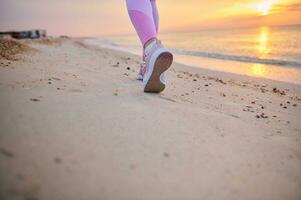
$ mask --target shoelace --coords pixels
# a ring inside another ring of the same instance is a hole
[[[146,71],[146,66],[145,62],[141,62],[140,64],[140,68],[137,78],[137,80],[143,80],[144,75]]]

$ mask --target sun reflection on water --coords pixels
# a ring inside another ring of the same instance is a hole
[[[263,64],[253,64],[251,67],[251,74],[254,76],[261,77],[265,77],[263,76],[267,75],[267,67]]]
[[[259,32],[258,41],[257,49],[260,55],[260,58],[266,58],[267,56],[271,51],[271,50],[269,46],[270,35],[270,31],[268,27],[261,27]]]
[[[256,48],[258,52],[258,56],[260,59],[264,59],[268,58],[268,54],[272,52],[271,51],[269,44],[270,38],[270,29],[267,27],[261,27],[258,34],[257,39],[256,37],[257,44]],[[252,64],[250,68],[250,75],[260,77],[265,77],[268,73],[267,66],[264,64]]]

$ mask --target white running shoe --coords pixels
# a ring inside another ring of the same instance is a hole
[[[166,80],[164,72],[169,69],[173,61],[173,56],[169,49],[165,48],[161,43],[159,40],[154,40],[153,42],[149,44],[147,48],[145,48],[145,52],[146,70],[144,76],[143,75],[144,92],[158,93],[162,92],[165,88],[166,82]]]

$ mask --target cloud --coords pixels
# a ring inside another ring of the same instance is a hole
[[[297,3],[293,4],[278,4],[274,6],[273,5],[272,12],[280,12],[287,11],[285,12],[293,11],[291,12],[301,11],[301,3]]]

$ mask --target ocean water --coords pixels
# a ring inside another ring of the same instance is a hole
[[[293,26],[264,27],[252,28],[235,29],[221,30],[204,30],[196,32],[165,33],[158,35],[164,44],[172,50],[176,57],[176,61],[182,63],[193,66],[246,75],[261,77],[283,81],[291,82],[301,84],[301,25]],[[128,51],[137,54],[141,54],[141,47],[138,39],[136,35],[128,35],[126,36],[117,36],[98,39],[98,42],[105,47]]]

